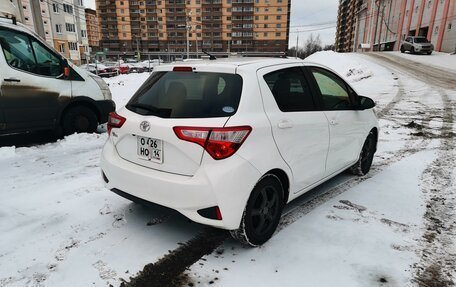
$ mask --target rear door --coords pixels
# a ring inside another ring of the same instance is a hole
[[[329,135],[328,122],[323,112],[317,111],[315,101],[308,83],[303,73],[301,65],[284,66],[263,68],[257,72],[266,113],[271,125],[274,139],[281,155],[292,171],[293,175],[293,184],[297,187],[296,192],[322,179],[325,173],[325,166],[329,143]]]
[[[231,115],[236,113],[240,100],[242,88],[242,78],[238,75],[231,73],[205,72],[192,69],[191,66],[188,71],[169,71],[155,72],[136,93],[123,110],[119,111],[120,115],[126,117],[126,121],[120,130],[113,130],[111,138],[113,140],[120,157],[133,163],[146,167],[170,173],[192,176],[200,165],[204,151],[203,147],[195,143],[182,140],[178,138],[173,129],[175,127],[223,127]],[[201,133],[202,142],[208,135]]]
[[[320,67],[308,67],[312,80],[319,97],[320,107],[324,112],[329,122],[330,142],[329,150],[326,167],[326,176],[330,175],[348,167],[357,160],[362,145],[364,141],[365,127],[365,119],[362,112],[355,110],[354,105],[357,96],[353,90],[338,76],[332,72]]]
[[[63,69],[62,58],[49,49],[35,38],[25,33],[3,27],[0,27],[0,44],[1,48],[0,63],[2,70],[0,74],[0,87],[1,91],[0,104],[3,109],[4,119],[6,123],[6,130],[24,130],[45,127],[52,127],[55,123],[60,107],[71,98],[71,81],[63,79]]]

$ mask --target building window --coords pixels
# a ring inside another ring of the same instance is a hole
[[[436,26],[434,32],[434,34],[438,34],[439,30],[439,26]]]
[[[280,32],[276,32],[275,35],[276,37],[280,37],[281,35],[281,33]]]
[[[85,30],[81,30],[81,37],[86,38],[87,38],[87,31]]]
[[[277,15],[276,18],[277,20],[281,20],[281,15]]]
[[[267,14],[265,17],[264,15],[264,20],[268,20],[269,18]]]
[[[65,53],[65,44],[59,44],[59,50],[61,53]]]
[[[63,3],[63,8],[64,12],[71,14],[73,14],[73,7],[72,5],[64,4]]]
[[[77,51],[78,49],[78,44],[75,42],[68,42],[69,48],[69,50]]]
[[[75,24],[68,23],[64,24],[66,25],[66,31],[71,32],[75,32]]]
[[[451,30],[452,28],[452,23],[449,23],[448,26],[448,30]]]
[[[57,24],[55,25],[56,31],[56,33],[61,34],[62,32],[62,25],[61,24]]]

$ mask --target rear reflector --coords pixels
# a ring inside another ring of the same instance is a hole
[[[110,136],[112,128],[120,128],[125,122],[126,120],[127,119],[119,115],[115,112],[110,112],[109,115],[107,125],[108,133]]]
[[[222,215],[220,210],[218,206],[213,206],[215,207],[211,207],[203,209],[198,210],[197,213],[201,216],[210,219],[218,220],[222,220]]]
[[[193,68],[192,67],[182,66],[176,66],[178,67],[174,67],[173,70],[175,72],[192,72],[193,70]]]
[[[214,128],[202,127],[173,127],[174,131],[180,139],[198,144],[204,148],[214,159],[218,160],[227,158],[234,154],[239,149],[250,133],[252,129],[250,126],[241,126],[237,127]]]

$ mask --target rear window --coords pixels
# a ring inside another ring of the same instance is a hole
[[[239,75],[220,73],[198,72],[156,72],[146,81],[134,95],[127,105],[127,109],[140,114],[147,115],[153,115],[165,118],[192,118],[223,117],[230,116],[236,113],[239,104],[242,88],[242,79]]]

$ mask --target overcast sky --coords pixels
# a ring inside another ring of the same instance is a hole
[[[333,44],[335,41],[336,24],[337,16],[337,11],[339,0],[291,0],[291,6],[290,41],[289,46],[291,47],[296,46],[297,35],[296,31],[301,31],[299,34],[299,46],[302,46],[312,32],[315,36],[319,33],[323,44]],[[95,9],[95,0],[84,0],[85,5],[90,8]],[[313,24],[321,24],[316,26]],[[310,30],[317,30],[315,31],[308,31]]]

